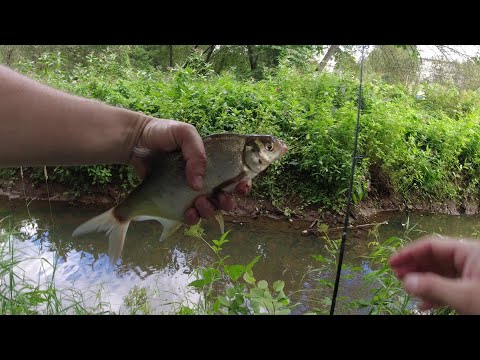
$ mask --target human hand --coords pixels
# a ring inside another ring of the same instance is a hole
[[[423,310],[448,305],[462,314],[480,314],[480,241],[455,239],[453,238],[430,235],[409,244],[391,257],[389,263],[398,278],[402,280],[406,289],[411,295],[419,297],[422,301],[419,309]]]
[[[172,151],[180,148],[186,161],[186,176],[188,184],[195,190],[200,190],[203,185],[203,179],[207,162],[204,146],[202,140],[195,127],[190,124],[174,120],[157,120],[152,118],[145,127],[138,141],[137,146],[155,150],[167,151]],[[185,213],[185,222],[191,225],[197,223],[200,217],[207,219],[213,217],[217,209],[231,211],[235,206],[235,202],[232,196],[221,191],[215,198],[209,199],[205,196],[200,196],[194,200],[194,207],[187,209]],[[145,160],[135,155],[131,158],[131,163],[135,168],[140,178],[144,178],[149,170]],[[241,183],[236,186],[236,193],[243,195],[247,194],[250,190],[251,184]]]

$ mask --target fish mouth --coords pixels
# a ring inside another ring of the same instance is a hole
[[[288,150],[288,148],[286,144],[282,141],[280,141],[281,152],[282,156],[286,154]]]

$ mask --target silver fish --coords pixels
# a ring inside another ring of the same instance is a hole
[[[185,175],[185,161],[180,151],[170,152],[159,152],[153,153],[145,149],[137,149],[136,153],[148,160],[151,170],[148,176],[121,203],[102,214],[87,221],[75,229],[72,236],[78,236],[97,231],[106,233],[109,238],[109,255],[111,263],[115,263],[121,255],[127,231],[130,221],[158,220],[163,226],[163,231],[159,241],[167,239],[183,224],[184,212],[191,207],[195,199],[201,195],[213,196],[220,191],[232,193],[238,183],[243,182],[251,183],[252,179],[267,168],[270,164],[283,156],[287,151],[287,147],[282,141],[271,135],[245,135],[228,133],[207,136],[203,138],[207,159],[207,163],[203,187],[200,191],[195,191],[188,185]],[[216,218],[223,234],[223,216],[218,212]]]

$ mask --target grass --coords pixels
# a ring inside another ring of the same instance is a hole
[[[109,304],[103,301],[101,291],[94,292],[82,291],[73,288],[65,289],[57,288],[55,278],[57,268],[58,256],[55,250],[49,259],[45,255],[29,256],[23,251],[15,246],[15,237],[21,233],[12,227],[9,215],[0,221],[3,228],[0,234],[0,314],[5,315],[35,314],[42,315],[91,314],[105,314],[112,313]],[[38,268],[38,279],[29,278],[22,266],[28,262],[30,266],[34,263]]]

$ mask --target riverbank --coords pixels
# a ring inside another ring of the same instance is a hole
[[[10,200],[26,198],[30,201],[53,201],[66,202],[72,205],[84,208],[94,208],[100,210],[105,210],[117,204],[128,195],[128,192],[112,186],[99,186],[88,194],[76,194],[66,186],[55,182],[48,182],[48,186],[44,183],[35,183],[26,177],[22,183],[21,179],[0,181],[0,195]],[[307,223],[311,225],[304,229],[304,234],[317,233],[317,224],[326,223],[330,229],[341,227],[344,221],[344,214],[320,209],[316,206],[302,207],[300,203],[291,202],[288,209],[277,206],[271,201],[255,195],[240,197],[236,196],[236,208],[225,216],[228,222],[240,222],[259,217],[266,217],[280,220],[297,221],[303,225]],[[375,196],[375,190],[360,203],[352,207],[350,222],[352,226],[364,225],[369,218],[381,212],[390,211],[419,211],[427,213],[458,215],[464,214],[469,215],[480,214],[480,207],[478,202],[457,203],[453,201],[443,202],[435,202],[419,201],[415,203],[408,203],[402,199],[390,196]]]

